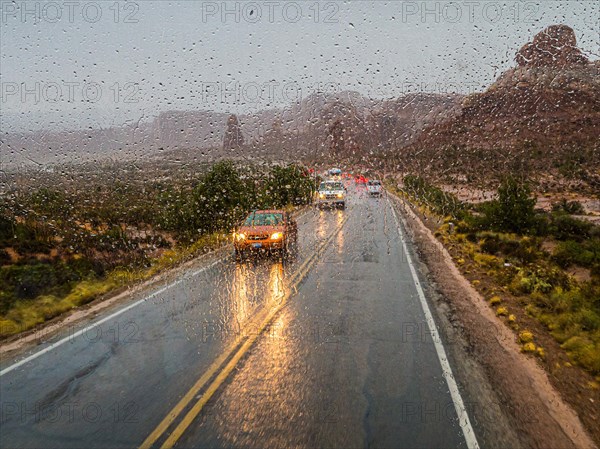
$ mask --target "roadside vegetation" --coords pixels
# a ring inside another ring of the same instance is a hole
[[[261,208],[289,208],[311,203],[314,186],[307,170],[299,165],[265,167],[236,166],[232,161],[221,161],[189,180],[173,177],[140,183],[113,181],[89,184],[82,182],[35,190],[15,190],[0,200],[0,338],[24,331],[101,296],[150,277],[165,269],[229,242],[231,229],[249,210]]]
[[[564,349],[572,361],[599,379],[600,373],[600,226],[572,217],[584,210],[579,203],[564,201],[554,204],[551,212],[535,210],[536,201],[526,183],[509,177],[499,186],[495,200],[475,205],[462,203],[454,196],[415,176],[406,176],[401,188],[390,186],[393,190],[420,208],[421,212],[437,216],[440,220],[434,235],[447,247],[462,271],[488,300],[498,316],[513,328],[524,352],[547,358],[546,349],[539,343],[540,337],[522,326],[519,318],[526,315],[536,320]]]

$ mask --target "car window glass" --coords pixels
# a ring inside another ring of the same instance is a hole
[[[266,214],[253,214],[247,217],[244,225],[251,226],[274,226],[280,224],[283,220],[283,215],[276,213],[270,213]]]

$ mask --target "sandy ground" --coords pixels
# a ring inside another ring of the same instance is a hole
[[[422,267],[434,285],[435,292],[430,292],[439,327],[452,343],[445,345],[453,364],[453,368],[467,402],[479,406],[471,413],[483,447],[564,448],[593,448],[598,447],[571,406],[566,403],[551,383],[547,374],[534,358],[523,355],[512,331],[497,319],[493,311],[477,291],[461,274],[453,262],[450,255],[424,223],[406,203],[395,197],[405,214],[407,227],[420,253],[421,260],[426,266]],[[494,426],[485,425],[493,420]],[[593,433],[598,441],[597,429]]]

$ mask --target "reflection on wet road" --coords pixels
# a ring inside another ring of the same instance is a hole
[[[95,339],[83,334],[1,376],[2,412],[1,447],[139,447],[144,441],[148,448],[171,444],[181,447],[466,447],[436,353],[430,338],[407,339],[402,329],[423,324],[424,317],[387,200],[366,198],[361,192],[350,192],[347,210],[310,210],[299,217],[299,249],[292,261],[258,257],[237,263],[230,258],[205,270],[184,275],[178,282],[117,317],[94,328]],[[46,347],[61,337],[42,344]],[[3,369],[12,361],[3,361]]]
[[[423,324],[422,311],[399,244],[388,203],[384,200],[355,197],[347,210],[350,219],[311,272],[298,294],[281,312],[225,386],[177,442],[176,447],[419,447],[467,447],[431,340],[425,338],[408,341],[402,330],[410,325]]]

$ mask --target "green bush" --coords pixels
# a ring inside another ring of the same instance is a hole
[[[62,262],[56,264],[39,262],[32,264],[3,266],[0,270],[0,281],[2,284],[2,290],[12,291],[14,296],[19,299],[32,299],[40,295],[48,293],[59,287],[66,287],[71,281],[81,280],[81,275]]]
[[[578,336],[573,336],[560,346],[578,363],[578,364],[595,374],[600,373],[600,348],[598,344],[593,342],[587,338]]]
[[[549,232],[553,236],[558,240],[572,240],[580,242],[591,237],[594,225],[590,222],[574,218],[567,214],[563,213],[553,213],[552,216]]]
[[[572,240],[568,240],[563,242],[559,242],[552,255],[552,260],[556,262],[561,268],[567,268],[573,265],[578,265],[583,267],[590,268],[600,263],[600,239],[591,239],[581,243]]]
[[[285,167],[274,166],[271,172],[266,187],[267,191],[267,195],[270,200],[271,206],[279,208],[289,205],[298,205],[307,204],[311,202],[314,189],[314,184],[309,175],[308,171],[301,167],[296,165],[289,165]]]
[[[512,293],[517,294],[530,294],[535,292],[542,293],[549,293],[557,288],[567,291],[571,290],[572,286],[572,282],[568,275],[558,268],[544,267],[537,267],[533,268],[528,268],[520,269],[517,274],[512,280],[509,287]]]
[[[441,216],[451,216],[456,219],[462,219],[468,215],[467,206],[462,202],[453,194],[446,192],[439,188],[428,184],[423,178],[412,175],[406,175],[403,180],[404,186],[403,191],[415,198],[420,202],[427,205],[432,211]]]
[[[10,244],[10,242],[14,236],[14,230],[15,224],[13,218],[9,217],[5,207],[0,208],[0,243],[3,245]]]
[[[482,232],[477,234],[482,251],[494,255],[503,255],[507,257],[515,259],[524,264],[532,263],[540,257],[540,243],[538,239],[526,237],[520,238],[513,235],[500,234],[488,232]]]
[[[260,208],[280,208],[289,204],[298,205],[311,203],[313,191],[313,183],[306,169],[297,165],[289,165],[285,167],[275,166],[268,172],[249,173],[239,169],[230,161],[224,161],[214,164],[204,177],[198,180],[190,190],[165,189],[160,196],[158,201],[162,208],[157,224],[161,229],[174,231],[182,241],[196,240],[200,235],[221,231],[228,231],[243,218],[249,210]]]
[[[536,233],[537,224],[535,209],[536,199],[531,197],[531,192],[527,184],[521,183],[513,178],[507,178],[498,189],[498,199],[485,203],[480,206],[483,215],[475,219],[475,225],[481,229],[486,229],[501,232],[512,232],[520,234],[532,234]]]
[[[204,177],[199,185],[192,192],[191,221],[200,234],[211,233],[218,230],[229,229],[239,220],[246,210],[244,187],[237,170],[231,161],[217,162]]]
[[[566,199],[562,199],[562,200],[552,205],[552,210],[556,212],[564,212],[568,214],[575,215],[583,215],[585,212],[584,208],[580,202],[576,201],[567,201]]]
[[[0,249],[0,265],[4,265],[9,264],[12,262],[12,258],[11,257],[6,250],[2,249]]]

